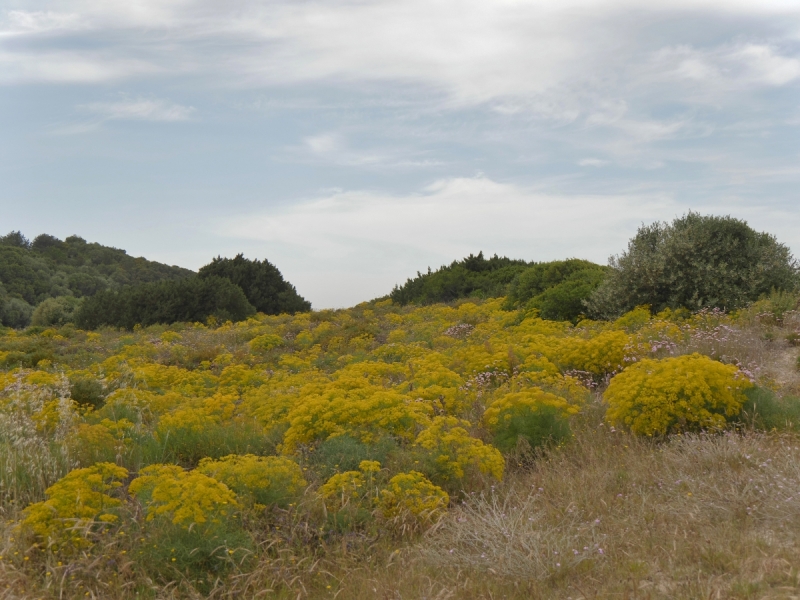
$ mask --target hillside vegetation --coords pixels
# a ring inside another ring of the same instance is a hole
[[[311,311],[269,262],[218,258],[197,276],[102,291],[82,301],[73,324],[0,329],[0,597],[16,598],[551,598],[782,598],[800,595],[800,318],[796,263],[785,247],[732,219],[688,216],[670,226],[642,227],[627,251],[606,268],[575,259],[536,264],[475,255],[395,289],[424,297],[448,281],[462,293],[505,286],[505,295],[437,303],[380,299],[345,310]],[[660,285],[640,286],[629,274],[680,278],[681,267],[688,274],[719,269],[722,282],[698,279],[686,302],[669,294],[657,313]],[[634,296],[647,303],[601,321],[584,318],[578,307],[615,314]],[[678,230],[683,242],[661,244]],[[269,302],[286,302],[293,310],[281,311]]]
[[[3,325],[17,327],[28,325],[35,306],[48,299],[62,298],[61,307],[69,312],[77,305],[77,300],[100,292],[144,283],[185,278],[194,274],[189,270],[129,256],[124,250],[86,242],[82,237],[72,236],[62,240],[47,234],[40,235],[31,242],[18,232],[12,232],[0,238],[0,321]]]
[[[253,317],[239,323],[154,325],[129,332],[33,328],[0,336],[0,461],[0,495],[4,517],[0,570],[8,597],[153,597],[250,596],[265,588],[290,597],[364,597],[373,578],[389,568],[393,584],[418,597],[424,584],[469,598],[502,592],[560,594],[600,579],[610,592],[626,585],[620,571],[665,587],[664,598],[678,590],[734,590],[738,586],[798,585],[790,573],[764,582],[755,571],[773,568],[745,547],[720,554],[729,542],[754,536],[770,560],[797,560],[800,517],[800,476],[793,468],[800,407],[790,387],[776,395],[775,375],[765,368],[770,348],[787,348],[800,321],[777,296],[736,315],[632,312],[613,322],[552,322],[530,313],[502,311],[503,299],[403,308],[387,300],[345,310]],[[723,473],[738,464],[736,477],[756,477],[758,490],[730,495]],[[658,544],[680,543],[681,553],[671,564],[647,543],[661,535]],[[709,548],[681,537],[686,528],[702,528]],[[655,373],[649,388],[641,388],[634,367]],[[698,576],[692,553],[706,553]],[[776,429],[787,433],[761,437],[753,431]],[[683,398],[681,405],[664,404],[671,393]],[[406,566],[398,572],[386,566],[396,560]],[[458,578],[463,568],[480,577]],[[647,512],[664,510],[663,522]],[[682,520],[675,534],[671,514]],[[641,551],[634,567],[630,550]],[[765,533],[780,522],[774,538]]]

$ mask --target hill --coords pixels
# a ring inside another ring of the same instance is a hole
[[[26,326],[35,307],[47,299],[62,297],[78,299],[96,294],[101,291],[119,289],[125,286],[168,280],[176,280],[194,275],[193,271],[176,266],[171,266],[137,257],[129,256],[124,250],[89,242],[78,236],[71,236],[63,240],[47,234],[39,235],[31,242],[19,232],[12,232],[0,238],[0,318],[5,326]]]

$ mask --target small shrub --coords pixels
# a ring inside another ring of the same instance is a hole
[[[725,426],[726,419],[739,414],[745,399],[743,392],[753,385],[733,366],[723,364],[698,354],[659,360],[646,359],[632,365],[612,379],[603,397],[608,404],[607,418],[611,423],[623,424],[635,433],[650,435],[703,428],[715,428]]]
[[[385,489],[381,489],[378,506],[384,519],[390,520],[403,532],[417,530],[421,525],[433,523],[443,514],[449,504],[449,495],[441,488],[430,482],[423,474],[415,471],[396,475],[390,479]]]
[[[416,439],[416,446],[422,449],[423,468],[433,480],[452,487],[458,486],[468,473],[474,474],[478,472],[491,476],[498,480],[502,480],[505,462],[500,452],[492,446],[484,444],[481,440],[470,436],[466,428],[470,423],[454,417],[434,417],[430,426],[421,432]]]
[[[484,421],[494,435],[494,445],[504,452],[512,451],[517,445],[520,438],[524,438],[531,448],[535,448],[550,444],[557,444],[571,435],[568,417],[578,412],[577,407],[570,406],[565,399],[535,387],[534,389],[508,394],[495,400],[484,413]]]
[[[143,468],[128,490],[144,504],[146,515],[146,525],[152,546],[142,550],[142,561],[148,570],[158,575],[173,578],[175,570],[191,578],[202,587],[212,583],[215,577],[223,574],[234,566],[232,558],[237,555],[242,558],[251,552],[252,542],[242,527],[236,511],[239,507],[236,495],[224,484],[198,471],[188,472],[177,466],[160,464]]]
[[[334,474],[319,490],[319,495],[324,501],[331,525],[338,530],[350,530],[362,527],[370,521],[372,514],[372,510],[378,498],[378,481],[381,467],[378,461],[362,461],[359,466],[359,470]]]
[[[251,503],[266,505],[276,505],[284,507],[292,500],[301,495],[307,483],[298,464],[289,458],[272,456],[268,457],[260,457],[249,454],[244,456],[230,455],[217,460],[206,458],[200,461],[197,471],[222,482],[235,492],[240,499],[246,499]]]
[[[99,463],[91,467],[73,470],[46,490],[47,500],[30,505],[23,511],[22,528],[28,528],[41,538],[60,544],[64,544],[65,548],[79,548],[89,544],[86,534],[99,528],[106,524],[118,522],[119,518],[116,510],[122,503],[120,499],[108,495],[122,485],[121,481],[129,475],[126,469],[110,463]]]

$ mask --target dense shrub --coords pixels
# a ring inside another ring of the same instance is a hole
[[[102,326],[123,327],[131,330],[137,324],[144,326],[160,323],[167,324],[178,322],[204,322],[213,315],[218,321],[241,321],[255,312],[240,288],[226,279],[215,277],[193,277],[174,281],[166,281],[124,288],[119,291],[105,291],[85,300],[75,315],[75,324],[82,329],[95,329]]]
[[[497,399],[489,406],[484,414],[484,422],[494,435],[493,444],[502,451],[508,452],[516,447],[520,438],[524,439],[531,448],[560,443],[570,436],[569,415],[577,413],[577,408],[569,405],[565,399],[537,388],[524,391],[507,394]]]
[[[586,312],[584,302],[602,281],[608,268],[584,260],[570,259],[569,260],[535,264],[520,272],[509,287],[505,308],[510,309],[522,307],[539,309],[542,318],[553,320],[563,320],[575,322]]]
[[[22,525],[31,530],[44,541],[63,545],[65,549],[69,548],[76,549],[89,544],[86,536],[99,528],[119,520],[116,510],[121,504],[121,500],[110,495],[128,475],[127,470],[111,463],[99,463],[91,467],[73,470],[46,490],[47,500],[33,504],[25,509]]]
[[[473,297],[485,298],[505,296],[510,282],[529,265],[524,260],[515,260],[495,255],[488,259],[484,258],[483,253],[479,251],[478,255],[471,255],[460,261],[455,261],[448,266],[443,266],[432,272],[429,267],[427,274],[418,273],[414,279],[409,279],[401,286],[396,286],[389,295],[393,302],[402,305],[411,303],[424,305],[440,302],[449,302],[460,298]]]
[[[242,289],[249,302],[254,306],[256,310],[265,314],[275,315],[283,313],[293,314],[299,312],[305,312],[311,310],[311,304],[299,295],[294,286],[285,280],[278,269],[267,260],[262,261],[245,259],[241,253],[232,259],[218,257],[198,271],[199,278],[211,278],[218,277],[227,279]]]
[[[607,417],[610,422],[624,425],[635,433],[650,435],[663,435],[671,432],[725,426],[726,419],[739,414],[746,398],[743,392],[752,385],[734,366],[726,365],[698,354],[658,360],[646,359],[632,365],[613,378],[604,394],[604,400],[608,403]]]
[[[56,298],[48,298],[39,304],[33,312],[31,318],[31,324],[39,326],[59,326],[74,322],[74,315],[81,303],[79,299],[71,296],[61,296]]]
[[[774,290],[793,290],[798,285],[798,267],[788,248],[769,234],[756,232],[743,221],[729,217],[703,216],[692,212],[669,223],[657,223],[641,227],[629,243],[627,251],[610,259],[611,273],[586,303],[590,313],[600,318],[612,318],[641,305],[649,305],[654,312],[682,307],[697,310],[704,308],[737,309]]]
[[[19,329],[25,327],[30,323],[34,308],[22,299],[16,298],[0,298],[0,323],[5,326]]]
[[[229,455],[217,460],[207,458],[200,461],[197,471],[207,475],[225,484],[236,493],[239,498],[263,505],[277,505],[283,507],[301,495],[307,483],[303,477],[302,470],[296,462],[286,457],[260,457],[252,455]]]

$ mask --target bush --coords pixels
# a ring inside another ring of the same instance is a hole
[[[455,261],[448,266],[442,266],[433,273],[430,269],[424,274],[418,272],[416,278],[410,279],[402,286],[395,286],[390,295],[391,300],[396,304],[405,305],[410,303],[421,304],[431,304],[439,302],[448,302],[467,297],[487,298],[505,296],[509,285],[518,274],[529,265],[524,261],[495,256],[485,260],[482,251],[477,255],[471,255],[460,261]]]
[[[308,312],[311,308],[311,304],[299,295],[294,286],[284,280],[279,270],[267,260],[262,261],[245,259],[241,253],[233,259],[214,258],[211,263],[201,268],[198,273],[200,278],[225,278],[241,288],[249,302],[260,312],[271,315],[285,313],[294,314],[298,312]]]
[[[612,271],[586,303],[591,315],[602,318],[612,318],[641,305],[649,305],[655,313],[667,308],[699,310],[704,308],[737,309],[774,290],[795,290],[798,282],[798,267],[788,248],[769,234],[756,232],[743,221],[728,217],[703,216],[691,212],[670,224],[658,223],[641,227],[629,243],[627,251],[609,261]]]
[[[56,298],[48,298],[39,304],[33,312],[31,318],[31,324],[37,326],[60,326],[74,322],[74,315],[80,304],[80,300],[71,296],[61,296]]]
[[[508,394],[497,399],[489,406],[484,414],[484,422],[494,435],[493,443],[500,450],[506,452],[515,449],[520,438],[524,439],[532,449],[550,444],[557,444],[570,436],[569,415],[577,413],[577,408],[569,406],[565,399],[535,387],[534,389]]]
[[[124,327],[131,330],[136,325],[171,324],[177,322],[205,322],[210,316],[220,321],[240,321],[255,313],[255,309],[250,304],[241,289],[226,279],[215,277],[198,278],[193,277],[174,281],[165,281],[124,288],[119,291],[105,291],[85,300],[75,316],[75,324],[82,329],[95,329],[102,326]]]
[[[384,518],[392,521],[395,529],[403,532],[414,532],[424,525],[434,523],[443,515],[449,503],[449,495],[441,488],[431,483],[423,474],[415,471],[396,475],[390,479],[385,489],[381,490],[377,504]]]
[[[10,298],[4,300],[0,299],[0,322],[5,326],[20,329],[26,327],[30,323],[34,308],[22,299],[14,298]]]
[[[276,505],[286,508],[287,504],[301,495],[307,483],[303,477],[302,470],[295,461],[285,457],[261,457],[250,454],[248,455],[229,455],[217,460],[207,458],[200,461],[197,471],[224,483],[237,494],[239,498],[267,506]]]
[[[650,435],[663,435],[669,433],[704,428],[719,428],[725,425],[726,419],[739,414],[746,397],[743,392],[753,385],[733,366],[723,364],[696,353],[695,354],[660,360],[646,359],[632,365],[613,378],[604,394],[604,400],[608,403],[607,418],[611,423],[626,425],[634,433]]]
[[[607,268],[584,260],[570,259],[569,260],[535,264],[522,271],[511,284],[504,307],[508,310],[523,307],[539,309],[541,317],[545,319],[576,322],[586,310],[584,302],[599,285],[605,276]]]
[[[91,467],[73,470],[46,490],[47,500],[33,504],[25,509],[22,524],[44,540],[64,545],[64,549],[76,549],[87,545],[89,541],[86,536],[91,531],[120,519],[115,510],[123,503],[117,498],[112,497],[108,493],[122,486],[122,482],[128,475],[127,470],[112,463],[99,463]]]
[[[145,507],[146,521],[152,529],[150,540],[154,544],[143,551],[148,569],[167,576],[173,569],[191,577],[200,577],[199,583],[203,584],[207,575],[218,576],[232,567],[231,557],[237,553],[248,553],[252,544],[248,535],[243,531],[236,513],[238,506],[236,495],[223,484],[197,471],[186,472],[178,466],[161,464],[145,467],[129,485],[129,492],[140,500]]]

